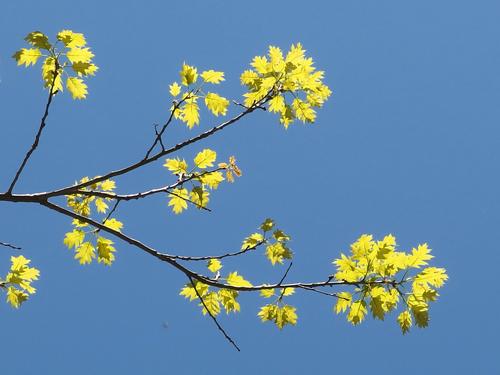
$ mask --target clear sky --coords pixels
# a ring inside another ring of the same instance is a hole
[[[245,175],[234,184],[221,187],[211,198],[212,214],[191,209],[183,215],[173,216],[163,196],[121,206],[116,215],[125,223],[125,232],[167,252],[183,254],[211,254],[232,250],[268,216],[292,236],[295,261],[288,280],[320,280],[334,271],[331,261],[363,232],[379,237],[393,232],[403,250],[426,241],[435,253],[434,265],[448,268],[450,278],[431,310],[431,327],[402,336],[393,315],[384,322],[369,320],[356,328],[332,313],[333,299],[299,292],[289,300],[298,307],[299,325],[279,331],[271,324],[261,324],[256,315],[262,299],[242,295],[242,313],[220,319],[243,350],[239,354],[224,340],[211,321],[178,294],[186,279],[177,271],[134,248],[117,241],[117,260],[111,268],[100,265],[80,266],[61,242],[70,227],[69,220],[41,207],[19,204],[0,204],[0,241],[15,242],[41,271],[37,294],[18,311],[0,303],[1,373],[17,374],[268,374],[353,373],[418,374],[492,374],[500,372],[498,357],[500,248],[494,239],[499,232],[500,90],[499,1],[248,1],[88,1],[79,2],[57,1],[4,1],[0,6],[0,191],[6,189],[38,126],[47,93],[41,89],[39,68],[19,68],[9,56],[24,45],[23,36],[37,29],[53,37],[62,28],[85,33],[100,69],[89,81],[88,100],[73,102],[67,93],[56,98],[43,139],[16,188],[18,192],[45,191],[70,184],[84,175],[93,176],[124,166],[142,156],[153,137],[153,124],[165,121],[169,107],[168,84],[177,79],[183,60],[204,69],[225,70],[227,79],[219,92],[237,100],[244,91],[238,77],[255,55],[264,54],[269,44],[284,48],[301,41],[334,92],[313,126],[294,125],[286,132],[273,114],[256,113],[233,127],[183,151],[179,156],[189,158],[205,147],[216,149],[222,158],[235,154]],[[120,193],[165,185],[171,178],[160,162],[117,180]],[[225,270],[238,269],[253,282],[277,281],[284,269],[274,270],[258,253],[225,264]],[[189,131],[177,123],[167,138],[169,144],[215,125],[215,119],[205,116],[199,128]],[[0,274],[6,271],[12,250],[0,248]]]

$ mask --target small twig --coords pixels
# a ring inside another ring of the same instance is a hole
[[[201,261],[215,259],[222,259],[224,258],[237,256],[251,251],[256,249],[258,247],[266,242],[264,239],[263,241],[259,241],[259,242],[252,246],[239,251],[230,253],[226,253],[222,255],[210,256],[189,256],[175,255],[171,255],[171,258],[176,259],[188,261]]]
[[[192,277],[188,275],[188,277],[191,283],[192,284],[196,294],[200,300],[203,306],[216,325],[219,330],[230,343],[235,347],[237,351],[241,351],[237,344],[234,341],[226,332],[222,326],[219,323],[217,319],[211,312],[208,307],[205,303],[201,295],[198,291]]]
[[[17,250],[21,250],[21,247],[18,247],[9,243],[1,242],[0,243],[1,247],[2,246],[11,248]]]
[[[55,85],[56,80],[58,73],[58,64],[56,59],[55,63],[56,65],[55,67],[53,80],[51,85],[49,89],[49,93],[47,102],[45,107],[45,111],[43,116],[37,133],[34,141],[31,147],[26,154],[13,179],[7,191],[7,194],[11,194],[13,190],[15,185],[28,161],[33,152],[35,151],[38,146],[41,135],[43,130],[46,125],[46,120],[48,116],[51,103],[54,96],[53,89]]]
[[[110,212],[108,214],[103,221],[103,224],[108,220],[115,211],[117,208],[120,202],[120,200],[117,200],[114,205]]]
[[[242,107],[246,109],[248,109],[251,107],[248,107],[245,105],[234,100],[232,100],[233,104],[234,104],[238,106]],[[254,107],[260,109],[264,111],[268,110],[263,106],[261,105],[256,105],[258,106],[256,106]]]
[[[157,153],[123,168],[109,172],[101,176],[93,178],[88,181],[49,192],[43,195],[45,199],[57,196],[71,194],[77,189],[81,189],[96,183],[127,173],[151,163],[162,157],[178,151],[187,146],[207,138],[231,125],[235,123],[245,116],[257,109],[271,99],[270,93],[253,106],[240,113],[234,117],[202,133],[201,133],[194,137],[179,143],[163,151]]]
[[[293,264],[293,262],[290,262],[290,263],[286,271],[280,281],[280,282],[276,285],[281,286],[283,282],[287,276],[287,275]]]
[[[157,137],[157,138],[159,141],[162,151],[166,150],[165,149],[165,146],[164,146],[162,138],[159,133],[157,129],[158,125],[158,124],[153,125],[155,126],[155,133]]]

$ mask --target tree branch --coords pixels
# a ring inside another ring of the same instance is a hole
[[[189,279],[194,288],[195,292],[202,304],[205,309],[216,325],[219,330],[230,343],[235,347],[237,351],[241,351],[240,349],[234,341],[227,333],[224,329],[219,323],[217,319],[211,312],[202,297],[200,293],[199,293],[193,280],[189,275],[188,277]]]
[[[210,136],[218,132],[236,122],[245,116],[254,111],[264,104],[270,99],[269,95],[263,98],[263,99],[231,119],[224,122],[194,137],[179,143],[168,149],[164,150],[121,169],[110,172],[102,176],[96,177],[86,182],[56,190],[46,194],[47,197],[51,197],[70,194],[77,190],[84,188],[91,185],[132,171],[155,161],[162,157],[172,153],[178,151],[187,146]]]
[[[20,176],[30,157],[35,150],[38,146],[41,135],[43,130],[46,125],[46,120],[48,116],[51,103],[54,96],[53,90],[56,80],[58,73],[58,64],[56,59],[55,65],[56,63],[53,80],[49,90],[49,93],[44,113],[41,120],[39,128],[34,141],[31,147],[26,154],[13,179],[7,191],[7,194],[11,194]]]

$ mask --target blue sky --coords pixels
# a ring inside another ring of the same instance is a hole
[[[181,274],[132,247],[116,241],[119,251],[114,266],[79,266],[61,240],[70,227],[69,220],[41,207],[19,204],[0,204],[0,240],[18,244],[42,273],[37,294],[18,311],[0,304],[2,370],[10,374],[166,374],[253,373],[296,374],[333,372],[364,373],[498,373],[498,269],[500,253],[495,240],[499,228],[500,92],[499,2],[427,1],[232,2],[214,1],[169,2],[25,1],[3,3],[0,7],[0,190],[6,189],[38,126],[46,94],[41,88],[39,68],[19,68],[9,56],[24,45],[23,36],[36,29],[53,37],[62,28],[85,33],[100,70],[89,82],[88,100],[73,102],[67,93],[56,98],[42,142],[17,186],[18,192],[44,191],[67,185],[84,175],[94,176],[125,165],[142,156],[153,135],[153,124],[165,120],[169,107],[168,84],[177,79],[182,61],[207,69],[224,70],[227,78],[219,93],[238,100],[244,91],[238,77],[255,55],[264,54],[269,44],[284,48],[301,41],[334,92],[313,126],[294,125],[286,132],[271,113],[256,113],[228,130],[183,151],[179,156],[191,159],[201,148],[214,148],[222,159],[235,154],[245,176],[213,194],[210,214],[193,210],[174,217],[162,196],[122,206],[116,215],[125,222],[125,232],[167,252],[183,254],[211,254],[233,249],[268,216],[293,237],[294,263],[289,280],[317,280],[333,272],[331,261],[363,232],[379,237],[392,232],[403,250],[426,241],[434,251],[434,265],[446,267],[451,277],[431,311],[431,327],[402,336],[392,316],[385,323],[370,319],[357,328],[332,313],[333,300],[299,292],[289,300],[298,307],[299,325],[279,332],[273,325],[260,323],[256,316],[261,300],[252,296],[241,296],[242,314],[220,319],[243,350],[237,353],[198,309],[177,295],[185,280]],[[170,177],[160,162],[117,180],[121,193],[164,185]],[[272,269],[259,253],[224,264],[226,270],[237,269],[254,282],[279,280],[283,270]],[[171,144],[216,124],[206,115],[199,128],[191,131],[176,123],[167,138]],[[1,248],[1,274],[7,269],[11,250]]]

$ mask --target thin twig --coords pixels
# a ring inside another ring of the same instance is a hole
[[[9,243],[1,242],[0,243],[1,247],[2,246],[11,248],[16,250],[20,250],[23,248],[19,247],[18,247]]]
[[[13,190],[15,185],[28,161],[33,152],[35,151],[38,146],[41,135],[43,130],[46,125],[46,120],[48,116],[51,103],[54,96],[53,90],[56,80],[58,73],[58,64],[56,59],[56,65],[55,67],[53,80],[49,90],[49,93],[43,116],[37,133],[34,141],[31,147],[26,154],[13,179],[7,191],[7,194],[11,194]]]
[[[224,259],[224,258],[237,256],[242,254],[247,253],[255,249],[266,242],[267,241],[263,240],[252,246],[236,252],[221,254],[223,255],[207,256],[189,256],[175,255],[171,255],[172,258],[175,259],[187,261],[201,261],[215,259]]]
[[[192,138],[181,142],[170,148],[143,159],[124,168],[112,171],[102,176],[93,178],[86,182],[45,193],[43,194],[47,198],[63,195],[71,194],[76,190],[81,189],[96,183],[121,175],[125,174],[155,161],[162,157],[180,150],[185,147],[210,136],[220,131],[234,123],[259,108],[257,107],[264,104],[270,99],[269,95],[252,106],[231,119],[224,122]]]
[[[211,312],[200,294],[197,289],[193,279],[190,275],[188,277],[191,283],[192,284],[196,294],[200,300],[203,306],[216,325],[219,330],[230,343],[235,347],[237,351],[241,351],[237,344],[234,341],[227,333],[224,329],[219,323],[217,319]]]

